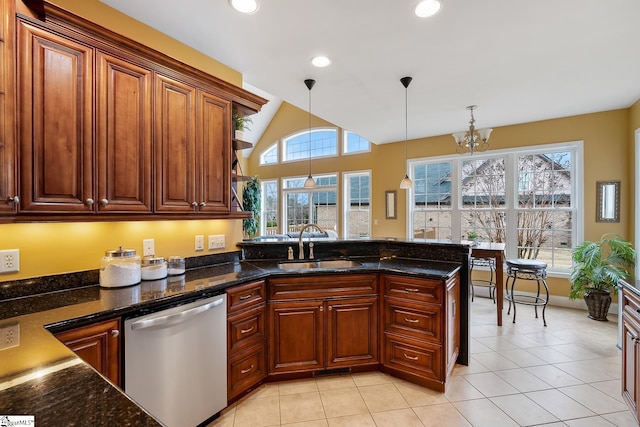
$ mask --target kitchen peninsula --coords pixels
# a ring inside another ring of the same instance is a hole
[[[231,401],[264,381],[305,376],[334,369],[379,370],[444,391],[452,363],[468,364],[469,358],[468,274],[470,247],[461,243],[403,241],[382,239],[356,240],[316,239],[314,243],[315,259],[348,259],[355,262],[352,266],[295,270],[282,268],[289,247],[294,241],[246,241],[238,244],[242,251],[187,259],[187,273],[161,289],[155,289],[147,283],[119,289],[100,289],[94,272],[83,272],[93,283],[78,284],[75,288],[63,289],[68,276],[5,282],[0,289],[0,326],[17,324],[20,330],[19,345],[0,352],[0,412],[7,414],[32,414],[39,423],[110,425],[126,420],[128,425],[158,425],[154,419],[121,391],[114,382],[107,381],[52,334],[113,319],[121,319],[138,311],[206,297],[222,292],[228,294],[228,375],[231,379],[236,368],[241,372],[243,357],[261,357],[268,368],[257,377],[254,370],[248,373],[251,379],[242,390],[230,390],[228,396]],[[272,332],[288,338],[287,317],[300,320],[299,312],[285,310],[312,301],[317,309],[313,314],[326,328],[316,335],[326,356],[315,366],[287,363],[300,354],[296,346],[279,349],[273,335],[266,339],[255,336],[246,347],[233,338],[234,318],[253,315],[258,307],[268,315],[259,317]],[[368,318],[370,330],[366,340],[353,340],[369,344],[369,354],[343,357],[345,351],[354,350],[341,344],[341,336],[349,329],[341,327],[346,318],[361,326]],[[329,292],[348,288],[351,293],[335,295]],[[29,295],[28,289],[40,289],[41,293]],[[54,292],[43,293],[46,282]],[[308,243],[305,239],[305,249],[308,257]],[[263,295],[252,290],[265,290]]]

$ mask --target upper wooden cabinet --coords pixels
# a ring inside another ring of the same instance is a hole
[[[96,147],[97,208],[99,212],[125,212],[152,213],[152,72],[147,68],[132,64],[107,53],[97,52],[97,60]]]
[[[0,142],[0,213],[16,214],[15,220],[63,220],[90,219],[245,218],[248,214],[231,210],[232,176],[232,107],[246,114],[256,113],[266,100],[186,65],[44,2],[38,11],[44,11],[44,22],[21,14],[17,20],[17,120],[10,119],[9,126],[17,125],[17,156],[13,152],[13,141]],[[19,187],[19,205],[13,193]],[[13,175],[19,176],[19,186],[13,182]],[[13,172],[17,157],[18,173]],[[4,105],[0,90],[0,109]]]
[[[18,131],[20,155],[20,212],[90,212],[94,210],[93,171],[93,48],[49,32],[25,22],[18,22],[18,79],[19,83],[18,106]]]
[[[15,176],[16,166],[14,125],[15,121],[15,99],[14,44],[14,11],[15,3],[11,0],[0,0],[0,215],[7,214],[16,214],[19,201]]]
[[[161,75],[156,76],[156,109],[155,124],[156,146],[156,211],[166,213],[185,213],[230,212],[230,144],[231,102],[174,79]]]

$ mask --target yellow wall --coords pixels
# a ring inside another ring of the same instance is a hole
[[[156,254],[163,256],[176,255],[193,256],[237,250],[235,243],[243,239],[241,220],[198,220],[194,221],[150,221],[128,222],[0,224],[0,249],[20,249],[20,272],[0,274],[0,282],[70,272],[97,269],[105,251],[121,246],[135,249],[142,255],[142,239],[151,238],[155,240]],[[238,86],[242,85],[242,77],[240,73],[115,10],[96,0],[51,0],[57,5],[100,25],[158,50],[185,63]],[[194,248],[194,236],[224,233],[227,247],[223,250],[196,252]],[[18,12],[28,12],[18,4]]]

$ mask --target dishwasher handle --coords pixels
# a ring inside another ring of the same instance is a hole
[[[137,330],[156,327],[168,326],[181,323],[199,314],[207,311],[215,307],[220,305],[224,302],[224,298],[221,298],[206,304],[184,311],[173,314],[160,316],[137,321],[131,324],[131,330]]]

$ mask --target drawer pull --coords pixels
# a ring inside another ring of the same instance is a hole
[[[405,353],[403,354],[405,358],[413,361],[416,361],[420,358],[417,356],[410,356]]]
[[[248,294],[243,296],[241,296],[238,298],[242,301],[250,298],[254,295],[251,293]]]
[[[240,372],[241,374],[245,374],[253,370],[254,369],[254,365],[251,365],[249,368],[241,370]]]
[[[412,319],[405,317],[405,322],[412,323],[418,323],[419,321],[419,319]]]
[[[419,292],[419,289],[417,288],[405,288],[405,291],[415,293]]]
[[[247,329],[242,329],[241,332],[240,330],[241,334],[245,334],[253,331],[254,330],[254,326],[251,326],[251,327]]]

